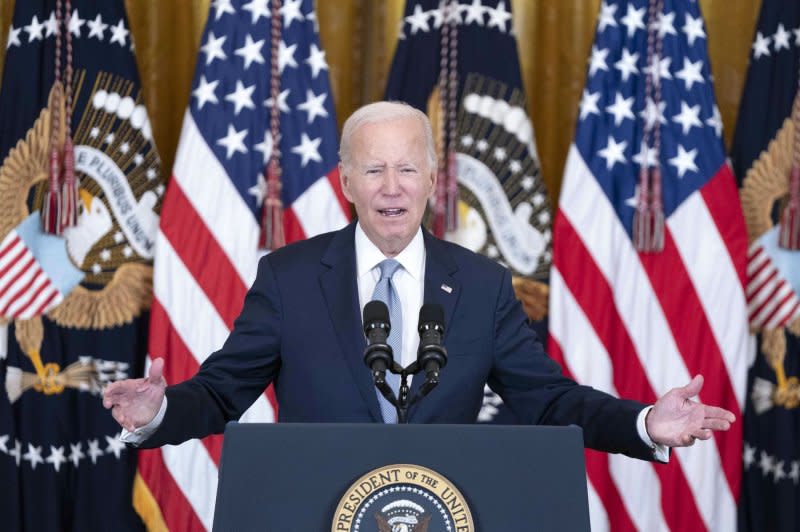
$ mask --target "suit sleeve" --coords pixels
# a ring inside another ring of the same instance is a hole
[[[577,425],[583,428],[585,446],[606,452],[623,453],[636,458],[653,460],[653,452],[638,435],[636,425],[637,416],[646,405],[635,401],[622,400],[587,386],[581,386],[562,374],[558,365],[546,355],[534,332],[528,325],[526,316],[513,291],[510,273],[506,270],[503,275],[495,309],[493,368],[489,380],[490,386],[523,422],[533,424],[560,425]]]
[[[168,404],[163,422],[152,436],[142,443],[143,448],[157,447],[166,444],[176,444],[194,438],[201,438],[210,434],[223,432],[227,421],[237,420],[275,378],[280,368],[281,323],[282,319],[280,296],[275,275],[267,255],[260,262],[256,279],[246,296],[242,312],[236,320],[232,331],[222,348],[208,357],[195,376],[188,380],[167,388],[166,393]]]

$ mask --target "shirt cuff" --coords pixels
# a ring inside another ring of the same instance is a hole
[[[124,443],[130,444],[134,446],[138,446],[146,440],[158,429],[164,418],[167,406],[167,398],[165,394],[159,410],[155,417],[147,424],[139,428],[137,428],[132,432],[124,428],[123,429],[119,439]]]
[[[668,463],[670,454],[669,446],[654,443],[647,432],[646,425],[646,416],[653,407],[652,405],[643,409],[639,414],[637,418],[637,431],[640,437],[645,444],[652,449],[654,459],[659,462],[664,463]]]

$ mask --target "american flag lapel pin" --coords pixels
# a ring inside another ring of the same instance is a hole
[[[441,289],[445,292],[449,294],[452,293],[453,288],[448,285],[443,283],[441,286]]]

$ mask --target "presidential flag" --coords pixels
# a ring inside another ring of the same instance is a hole
[[[0,321],[10,323],[0,353],[0,513],[4,530],[138,530],[143,527],[131,504],[136,456],[118,440],[120,428],[101,404],[101,394],[108,382],[140,375],[144,362],[151,288],[153,247],[164,187],[160,178],[160,164],[139,82],[131,36],[122,0],[18,0],[8,36],[0,105],[0,150],[4,157],[0,171]]]
[[[167,383],[176,383],[191,377],[208,355],[222,346],[243,304],[245,293],[255,279],[265,200],[269,196],[267,170],[276,136],[271,133],[271,109],[279,110],[278,142],[280,155],[284,231],[289,242],[343,227],[349,220],[349,206],[341,194],[337,166],[337,131],[325,53],[319,42],[313,0],[288,0],[275,6],[263,0],[217,0],[212,3],[197,60],[194,81],[158,234],[150,340],[150,358],[164,357]],[[212,529],[222,437],[218,435],[141,453],[135,505],[150,528],[166,527],[173,531]],[[274,394],[263,394],[242,417],[243,421],[276,421]],[[271,33],[276,22],[280,23],[280,33]]]
[[[800,201],[800,102],[798,94],[798,66],[800,62],[800,6],[795,2],[764,0],[750,51],[748,73],[739,113],[731,156],[741,187],[740,193],[749,235],[746,296],[751,329],[759,333],[759,352],[749,372],[744,423],[743,481],[740,505],[740,529],[750,531],[788,531],[800,528],[800,512],[797,507],[800,491],[800,333],[800,251],[781,240],[781,232],[792,228],[785,214],[792,201]]]
[[[685,0],[607,0],[602,2],[574,139],[568,155],[554,230],[554,259],[551,281],[549,353],[578,381],[619,396],[651,403],[673,387],[685,385],[697,373],[706,377],[699,401],[728,408],[740,419],[744,405],[746,372],[752,345],[748,330],[744,285],[746,250],[746,233],[735,182],[724,152],[720,115],[716,105],[707,48],[707,35],[698,3]],[[592,530],[734,530],[741,477],[742,422],[691,447],[673,449],[666,466],[588,450],[586,455]],[[652,221],[649,231],[641,221]],[[634,235],[635,222],[642,232]]]
[[[403,101],[432,114],[434,125],[441,137],[440,156],[449,166],[455,188],[448,190],[448,175],[440,173],[436,202],[440,207],[455,191],[453,201],[446,206],[457,222],[445,233],[446,238],[500,262],[513,271],[515,284],[523,283],[539,294],[546,306],[546,283],[551,261],[551,212],[547,192],[541,177],[533,127],[527,112],[516,42],[513,31],[511,3],[503,0],[408,0],[386,90],[386,99]],[[508,409],[503,408],[501,399],[487,387],[479,420],[512,423],[516,419]],[[547,327],[545,318],[534,324],[544,337]],[[431,224],[436,231],[436,204],[432,208]]]

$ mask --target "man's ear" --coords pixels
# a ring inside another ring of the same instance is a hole
[[[353,203],[352,196],[349,190],[349,177],[346,170],[344,165],[339,161],[338,165],[340,184],[343,194],[347,200],[351,203]]]
[[[438,169],[434,168],[431,172],[431,186],[429,191],[428,198],[429,199],[433,196],[436,190],[437,181],[438,177]]]

